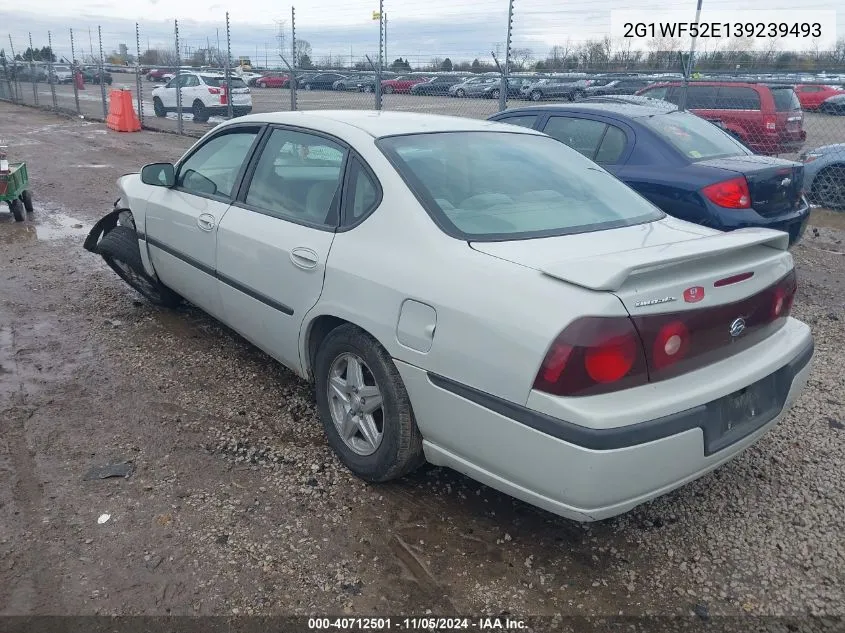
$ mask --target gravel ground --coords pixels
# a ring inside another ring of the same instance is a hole
[[[3,136],[13,156],[28,161],[37,202],[35,215],[22,225],[0,212],[0,481],[0,574],[0,614],[418,614],[492,613],[585,615],[648,614],[845,616],[845,398],[842,379],[845,308],[845,216],[818,210],[803,242],[794,249],[801,289],[793,312],[812,326],[816,340],[815,366],[805,393],[783,423],[737,459],[700,480],[618,518],[584,526],[538,510],[445,469],[425,468],[398,482],[375,486],[356,480],[333,458],[318,422],[310,387],[198,309],[158,310],[146,304],[80,244],[88,227],[112,205],[115,178],[149,161],[176,159],[192,140],[149,132],[120,135],[95,124],[0,103]],[[84,481],[90,467],[130,460],[133,471],[128,478]]]

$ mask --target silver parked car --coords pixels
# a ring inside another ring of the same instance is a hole
[[[461,83],[451,86],[448,92],[450,96],[462,98],[465,97],[476,97],[485,95],[485,91],[494,84],[501,85],[501,79],[493,77],[472,77]]]
[[[120,179],[117,207],[94,226],[84,247],[100,254],[119,276],[156,304],[174,305],[183,297],[234,329],[303,378],[314,381],[318,412],[330,446],[352,473],[376,483],[400,477],[426,461],[458,470],[492,487],[563,516],[587,522],[619,514],[711,471],[751,446],[780,421],[804,387],[811,368],[813,341],[809,327],[789,315],[797,284],[785,232],[749,228],[727,233],[670,218],[593,162],[557,140],[527,128],[472,119],[399,112],[303,111],[253,115],[221,124],[196,143],[176,164],[156,163]]]

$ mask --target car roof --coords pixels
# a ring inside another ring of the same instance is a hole
[[[493,131],[502,127],[501,123],[462,117],[420,113],[391,111],[347,110],[314,110],[304,111],[265,113],[249,115],[232,120],[223,125],[247,122],[295,125],[313,127],[317,130],[329,131],[328,126],[336,130],[345,126],[356,128],[375,138],[408,134],[465,131]],[[537,135],[541,133],[526,128],[514,129],[509,125],[506,131]]]
[[[602,102],[584,102],[569,104],[551,104],[535,106],[528,106],[507,110],[506,112],[528,113],[533,112],[569,112],[585,114],[604,114],[619,115],[630,118],[640,118],[657,114],[665,114],[677,111],[677,106],[657,100],[655,103],[646,103],[640,104],[616,102],[612,103]]]

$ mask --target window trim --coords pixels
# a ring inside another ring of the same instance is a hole
[[[231,204],[236,207],[280,220],[326,232],[338,232],[341,222],[342,207],[345,194],[346,173],[348,169],[351,153],[354,151],[348,143],[341,139],[325,132],[299,126],[280,124],[268,124],[259,145],[252,154],[248,167],[241,180],[236,197],[232,200]],[[344,152],[339,182],[339,191],[335,199],[338,205],[337,224],[333,227],[324,224],[302,220],[253,205],[246,202],[246,197],[262,153],[272,134],[276,130],[295,132],[321,137],[341,146]]]
[[[383,201],[383,190],[380,182],[371,166],[355,151],[351,150],[346,164],[341,193],[341,197],[338,232],[345,232],[353,229],[362,223],[374,213],[381,205]],[[361,217],[352,222],[347,223],[348,214],[351,206],[354,202],[354,188],[351,182],[353,169],[351,168],[353,159],[357,161],[368,175],[376,190],[376,200]]]
[[[267,126],[262,123],[239,123],[226,126],[222,129],[214,132],[202,139],[185,154],[174,164],[175,178],[175,183],[172,189],[176,191],[219,202],[227,202],[231,204],[236,198],[242,184],[242,179],[255,155],[256,148],[261,142]],[[190,190],[178,185],[180,172],[185,163],[209,143],[222,136],[245,129],[253,129],[258,128],[256,136],[234,180],[232,191],[229,195],[208,195]]]

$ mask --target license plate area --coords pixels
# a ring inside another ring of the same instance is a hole
[[[773,374],[711,403],[708,407],[711,418],[705,436],[705,451],[708,455],[727,447],[752,433],[776,417],[783,407],[783,396],[777,374]]]

